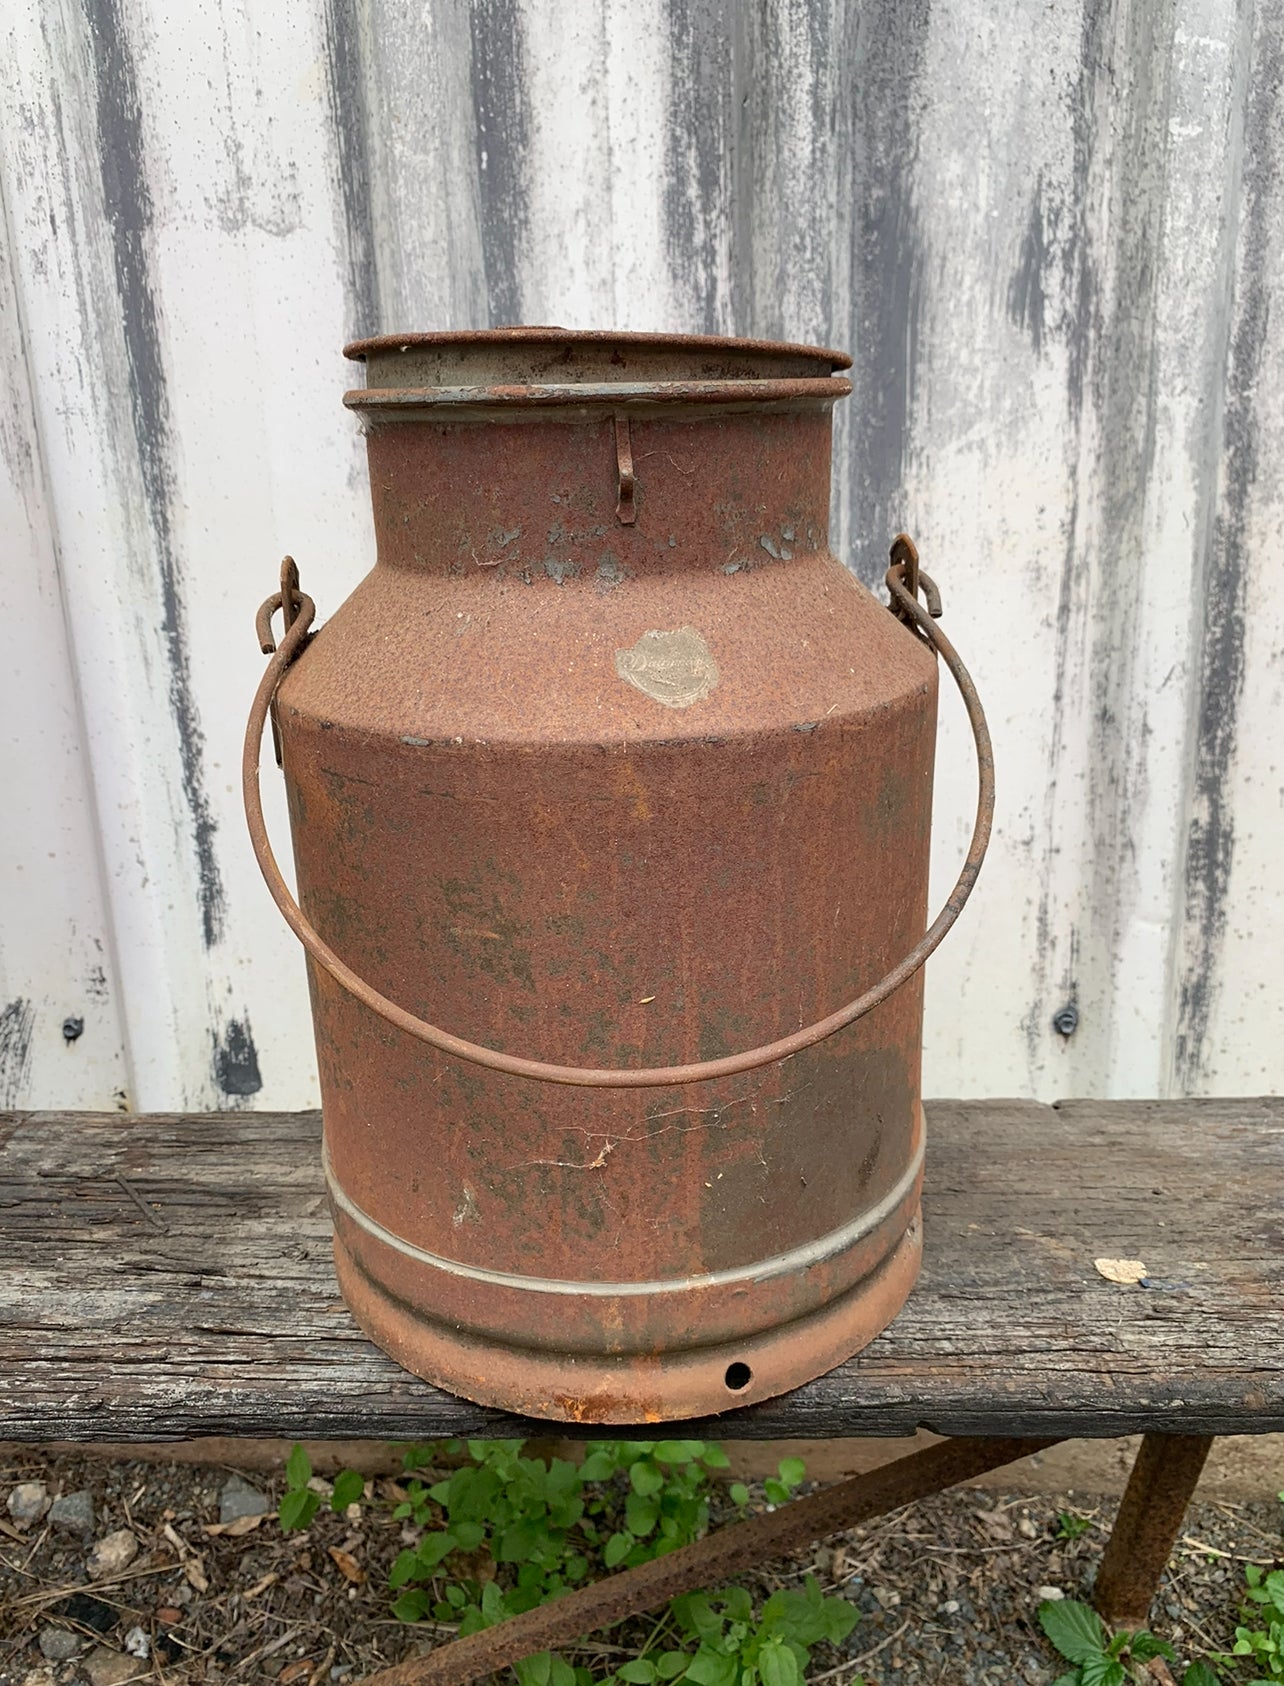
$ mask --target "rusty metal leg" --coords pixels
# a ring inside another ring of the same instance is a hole
[[[848,1528],[1057,1443],[1055,1439],[1000,1439],[959,1437],[910,1455],[746,1521],[724,1527],[699,1542],[576,1591],[490,1628],[410,1658],[366,1678],[362,1686],[462,1686],[546,1648],[554,1647],[659,1606],[682,1592],[725,1584],[729,1578],[842,1529]]]
[[[1137,1454],[1097,1578],[1093,1597],[1097,1610],[1108,1623],[1119,1628],[1135,1629],[1146,1626],[1152,1602],[1213,1441],[1213,1436],[1147,1433]]]

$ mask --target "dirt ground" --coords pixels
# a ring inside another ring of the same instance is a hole
[[[341,1686],[451,1631],[425,1624],[409,1629],[390,1616],[387,1571],[396,1553],[415,1536],[392,1517],[396,1478],[372,1476],[365,1499],[341,1516],[323,1508],[306,1533],[283,1534],[274,1515],[282,1484],[280,1471],[103,1459],[11,1449],[0,1470],[0,1571],[0,1686],[122,1686],[129,1680],[220,1686],[276,1680],[282,1686]],[[813,1571],[827,1590],[848,1597],[862,1617],[841,1651],[815,1651],[809,1679],[844,1686],[860,1671],[875,1686],[1045,1686],[1062,1672],[1037,1627],[1036,1608],[1051,1587],[1069,1597],[1086,1595],[1117,1500],[1044,1492],[964,1489],[924,1502],[823,1544],[757,1577],[762,1592]],[[1185,1661],[1229,1645],[1245,1562],[1276,1564],[1284,1554],[1284,1510],[1278,1502],[1197,1497],[1156,1606],[1153,1625]],[[635,1650],[645,1624],[588,1640],[567,1655],[603,1676]],[[1087,1519],[1083,1532],[1068,1541],[1060,1517],[1071,1511]]]

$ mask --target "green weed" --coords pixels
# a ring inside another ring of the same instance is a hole
[[[1145,1682],[1153,1686],[1153,1677],[1144,1665],[1157,1656],[1175,1662],[1173,1649],[1146,1630],[1110,1635],[1096,1612],[1089,1605],[1073,1600],[1047,1600],[1039,1606],[1039,1617],[1043,1630],[1059,1654],[1075,1666],[1056,1681],[1053,1686],[1129,1686],[1130,1682]],[[1209,1665],[1201,1661],[1191,1664],[1183,1675],[1182,1686],[1217,1686],[1217,1677]]]
[[[286,1464],[286,1490],[279,1508],[280,1526],[286,1531],[306,1529],[314,1519],[322,1497],[308,1486],[313,1472],[304,1446],[295,1443]],[[329,1500],[330,1509],[341,1514],[351,1504],[360,1500],[364,1493],[364,1479],[358,1471],[345,1468],[336,1476]]]
[[[1245,1569],[1246,1601],[1240,1612],[1241,1624],[1235,1628],[1235,1642],[1230,1653],[1219,1656],[1218,1661],[1227,1665],[1234,1665],[1248,1657],[1257,1673],[1244,1686],[1273,1686],[1284,1681],[1284,1569],[1263,1573],[1261,1567],[1249,1563]],[[1263,1620],[1266,1626],[1260,1627],[1255,1624]]]
[[[1072,1541],[1081,1537],[1092,1528],[1093,1522],[1091,1518],[1073,1511],[1060,1511],[1058,1515],[1058,1525],[1055,1536],[1057,1540]]]
[[[728,1467],[721,1448],[701,1441],[590,1441],[582,1464],[525,1456],[521,1440],[456,1442],[409,1447],[403,1458],[408,1478],[392,1516],[425,1531],[417,1543],[400,1552],[391,1568],[392,1613],[407,1624],[429,1619],[457,1627],[461,1637],[517,1615],[617,1568],[630,1568],[694,1542],[707,1532],[714,1473]],[[782,1590],[771,1595],[756,1615],[750,1593],[737,1588],[688,1595],[671,1602],[637,1656],[603,1678],[546,1651],[515,1665],[518,1686],[640,1686],[689,1680],[695,1686],[797,1686],[818,1641],[841,1642],[857,1622],[857,1611],[840,1597],[826,1597],[811,1578],[804,1591]],[[311,1471],[303,1448],[296,1446],[287,1466],[287,1491],[279,1509],[283,1528],[304,1529],[314,1517],[321,1499],[308,1485]],[[769,1504],[786,1503],[805,1479],[805,1463],[792,1457],[764,1485]],[[331,1506],[340,1511],[362,1492],[361,1477],[347,1470],[336,1479]],[[444,1456],[462,1460],[448,1475],[419,1477]],[[748,1488],[734,1483],[728,1496],[741,1511],[750,1503]]]

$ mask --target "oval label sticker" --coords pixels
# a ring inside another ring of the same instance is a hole
[[[692,627],[683,627],[672,631],[651,630],[644,633],[630,649],[616,651],[615,659],[617,674],[640,691],[667,707],[686,708],[706,697],[718,683],[718,669],[704,638]]]

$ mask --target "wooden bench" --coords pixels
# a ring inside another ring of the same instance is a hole
[[[1284,1431],[1284,1099],[1159,1102],[929,1102],[924,1273],[894,1326],[852,1361],[786,1397],[689,1425],[685,1432],[715,1437],[903,1436],[923,1427],[956,1439],[835,1488],[814,1535],[1022,1455],[1040,1442],[1141,1432],[1146,1436],[1098,1580],[1098,1605],[1117,1623],[1143,1619],[1213,1436]],[[187,1115],[0,1114],[0,1437],[20,1441],[149,1441],[205,1435],[401,1438],[549,1435],[548,1425],[459,1401],[405,1373],[360,1335],[334,1289],[319,1153],[318,1113]],[[1144,1282],[1120,1286],[1097,1271],[1097,1258],[1144,1260]],[[547,1608],[566,1613],[583,1592]]]

